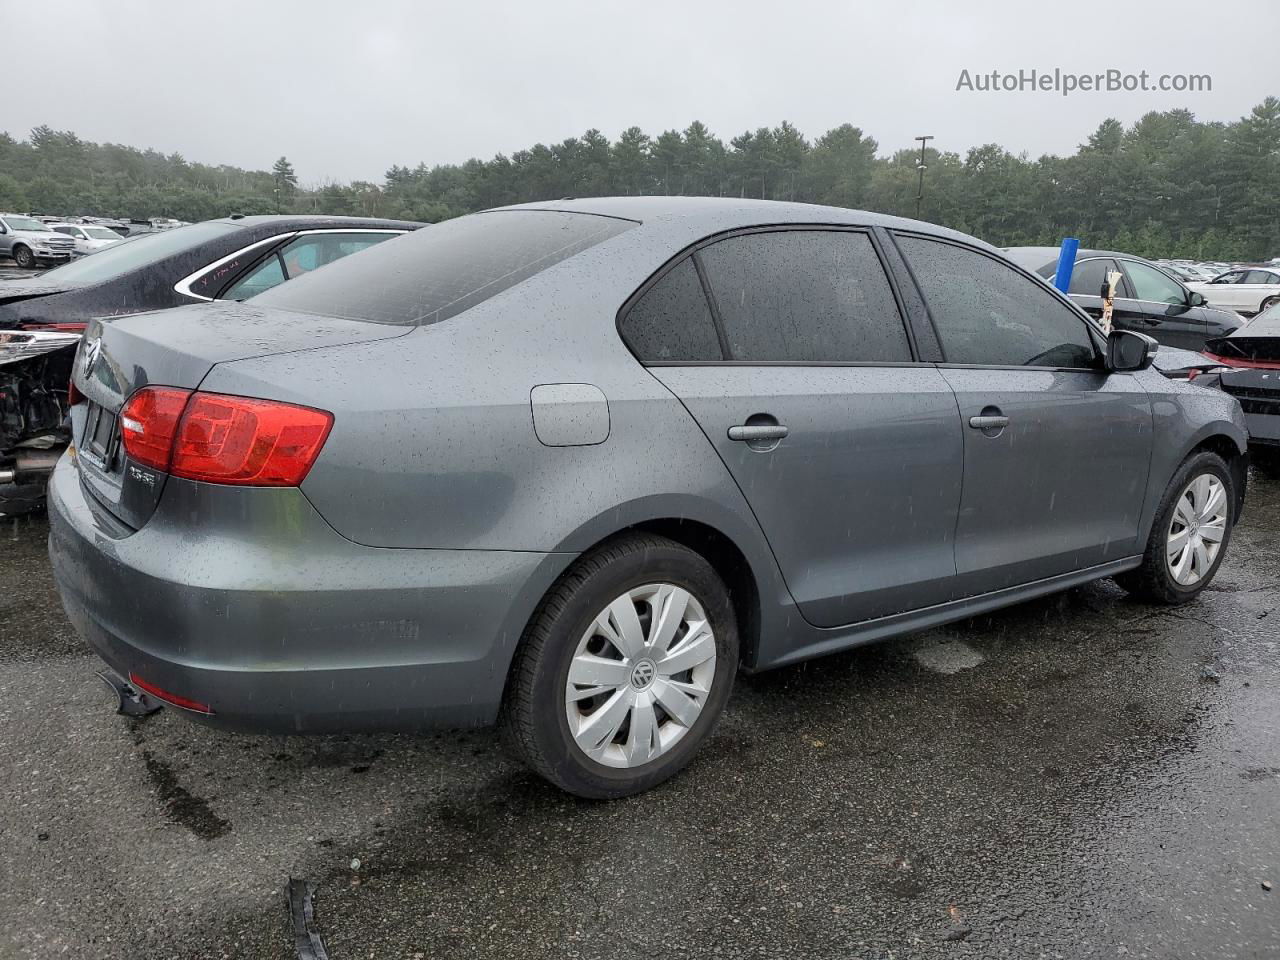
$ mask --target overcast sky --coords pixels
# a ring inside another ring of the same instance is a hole
[[[1033,154],[1070,152],[1108,115],[1130,122],[1148,111],[1185,106],[1202,119],[1235,120],[1268,94],[1280,94],[1273,0],[1240,0],[1220,9],[1204,2],[918,2],[697,2],[578,0],[512,3],[375,0],[99,0],[0,0],[0,44],[6,53],[0,127],[20,138],[41,122],[92,139],[179,152],[191,160],[263,169],[287,154],[303,182],[380,178],[389,165],[456,162],[559,141],[596,126],[612,139],[633,123],[652,135],[700,119],[725,141],[744,130],[791,120],[810,139],[846,121],[876,137],[884,154],[931,133],[939,149],[960,151],[989,141]],[[1107,70],[1210,74],[1212,92],[981,93],[956,91],[960,74],[1033,69],[1088,73]]]

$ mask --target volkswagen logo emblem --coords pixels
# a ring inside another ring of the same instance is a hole
[[[101,350],[101,338],[97,337],[84,343],[81,370],[82,376],[88,378],[99,357]]]
[[[646,689],[653,682],[656,672],[656,668],[653,662],[649,660],[641,660],[634,668],[631,677],[631,683],[634,688],[638,690]]]

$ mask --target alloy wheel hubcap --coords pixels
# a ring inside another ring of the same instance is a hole
[[[1228,505],[1225,487],[1217,477],[1211,474],[1202,474],[1192,480],[1183,490],[1176,503],[1167,533],[1166,555],[1168,568],[1175,582],[1183,586],[1192,586],[1204,579],[1215,562],[1226,534]]]
[[[570,666],[564,699],[570,732],[578,748],[589,758],[608,767],[631,768],[650,762],[671,750],[693,727],[707,702],[715,675],[716,645],[712,628],[699,601],[683,588],[664,582],[637,587],[616,598],[597,615],[581,637]]]

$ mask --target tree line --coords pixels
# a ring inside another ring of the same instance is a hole
[[[920,151],[909,146],[884,155],[877,141],[855,125],[843,124],[810,141],[791,123],[744,132],[725,143],[697,120],[683,130],[668,130],[654,137],[633,126],[612,142],[597,129],[558,143],[465,163],[390,167],[381,183],[359,181],[303,187],[285,156],[268,172],[190,162],[180,155],[84,141],[71,132],[36,127],[25,141],[0,132],[0,209],[57,214],[197,220],[233,213],[298,212],[382,216],[434,222],[492,206],[550,198],[641,194],[730,196],[813,202],[911,216],[915,215]],[[1079,236],[1086,246],[1113,248],[1152,257],[1246,260],[1280,256],[1280,99],[1269,97],[1236,122],[1200,122],[1187,109],[1150,113],[1128,126],[1106,118],[1072,156],[1014,154],[994,143],[959,152],[927,148],[922,217],[1002,245],[1055,244],[1065,235]]]

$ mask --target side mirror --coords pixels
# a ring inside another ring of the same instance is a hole
[[[1207,301],[1203,294],[1197,291],[1190,291],[1188,301],[1189,305],[1195,307],[1204,306],[1207,302]]]
[[[1152,363],[1159,346],[1156,340],[1146,335],[1126,330],[1114,330],[1108,335],[1106,354],[1106,364],[1109,371],[1118,372],[1135,371],[1148,368]]]

